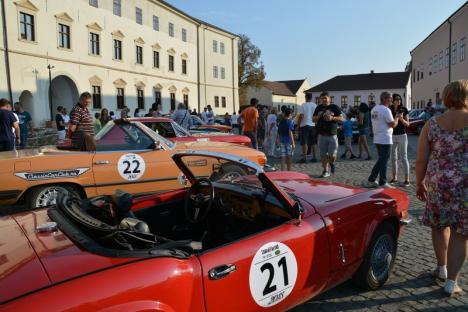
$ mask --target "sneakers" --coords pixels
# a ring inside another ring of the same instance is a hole
[[[322,175],[319,177],[323,178],[330,177],[330,173],[326,171],[323,171]]]
[[[392,180],[387,183],[394,185],[392,184],[398,184],[398,181],[396,179],[392,179]]]
[[[364,181],[363,184],[364,187],[371,188],[375,188],[379,186],[379,184],[375,181]]]
[[[447,295],[451,296],[460,294],[462,291],[462,290],[457,284],[455,281],[447,279],[443,290]]]
[[[379,187],[384,188],[395,188],[395,187],[388,183],[386,183],[382,185],[379,185]]]
[[[334,164],[330,164],[330,168],[331,174],[335,174],[336,169]]]

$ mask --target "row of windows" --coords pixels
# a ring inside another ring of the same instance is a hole
[[[457,42],[453,42],[451,49],[449,47],[445,49],[445,54],[443,50],[433,56],[429,58],[428,65],[428,75],[431,76],[431,75],[441,71],[445,68],[449,68],[449,56],[451,52],[451,65],[455,65],[457,62],[457,58],[459,57],[459,62],[465,61],[466,37],[464,37],[460,39],[459,48],[459,56],[457,54],[458,50],[457,46]],[[424,79],[424,64],[420,64],[420,65],[413,69],[413,82],[415,82]]]
[[[347,106],[348,104],[348,96],[341,96],[341,106]],[[362,97],[360,96],[354,96],[354,106],[359,106],[361,102]],[[375,95],[372,95],[372,94],[368,96],[368,102],[366,103],[370,103],[375,102]],[[330,96],[330,102],[331,104],[335,104],[335,98],[334,96]],[[320,97],[316,97],[315,100],[317,104],[321,103],[320,101]]]
[[[220,106],[220,97],[218,96],[214,96],[214,106],[215,108],[219,108]],[[226,97],[222,96],[221,99],[221,106],[222,108],[226,108]]]
[[[135,7],[135,20],[137,24],[143,25],[143,10],[139,7]],[[120,17],[122,12],[121,7],[121,0],[113,0],[113,14]],[[159,17],[153,14],[152,18],[153,30],[159,31],[160,29]],[[169,22],[168,25],[168,33],[170,37],[175,37],[175,27],[173,23]],[[187,31],[185,28],[181,28],[181,37],[182,41],[187,42]],[[89,5],[98,8],[99,6],[98,0],[89,0]]]
[[[218,74],[218,66],[213,66],[213,77],[216,78],[224,79],[226,78],[225,73],[225,68],[223,67],[219,67],[220,69],[220,77]]]
[[[101,90],[101,86],[92,86],[93,109],[102,109],[102,104],[101,97],[102,99]],[[123,109],[125,105],[125,89],[120,87],[116,89],[116,109]],[[145,110],[145,103],[144,90],[139,88],[137,90],[137,108]],[[154,90],[154,102],[158,105],[162,104],[161,90]],[[173,91],[170,94],[170,102],[171,110],[175,110],[176,106],[176,95]],[[189,102],[189,96],[186,92],[183,95],[183,102],[188,108]],[[220,107],[219,106],[219,97],[215,97],[215,107]],[[226,107],[226,98],[222,96],[222,107]],[[216,102],[218,105],[216,106]]]

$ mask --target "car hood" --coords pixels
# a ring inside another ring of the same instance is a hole
[[[0,290],[0,303],[62,281],[133,260],[122,258],[109,258],[89,253],[79,248],[61,231],[39,233],[35,228],[50,221],[45,208],[12,216],[0,218]]]
[[[312,205],[317,208],[331,201],[351,196],[365,191],[365,189],[358,188],[343,184],[311,179],[308,175],[294,172],[268,172],[267,176],[281,186],[286,192],[291,193]]]

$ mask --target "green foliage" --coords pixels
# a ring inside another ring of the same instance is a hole
[[[261,51],[258,47],[251,42],[250,38],[247,35],[241,34],[238,46],[238,51],[239,55],[238,64],[240,96],[241,103],[245,102],[244,101],[245,94],[247,87],[261,87],[266,74],[265,75],[264,67],[263,63],[260,61]]]

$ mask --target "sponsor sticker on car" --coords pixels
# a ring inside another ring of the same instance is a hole
[[[256,253],[252,261],[250,268],[249,283],[251,294],[257,304],[262,307],[270,307],[275,305],[284,300],[292,291],[295,285],[297,277],[297,263],[296,258],[292,250],[285,244],[278,242],[269,242],[261,247]]]
[[[29,181],[44,180],[50,179],[69,178],[73,178],[79,176],[89,170],[89,168],[76,168],[74,169],[69,169],[57,170],[37,172],[27,172],[15,173],[15,177],[16,176]]]

